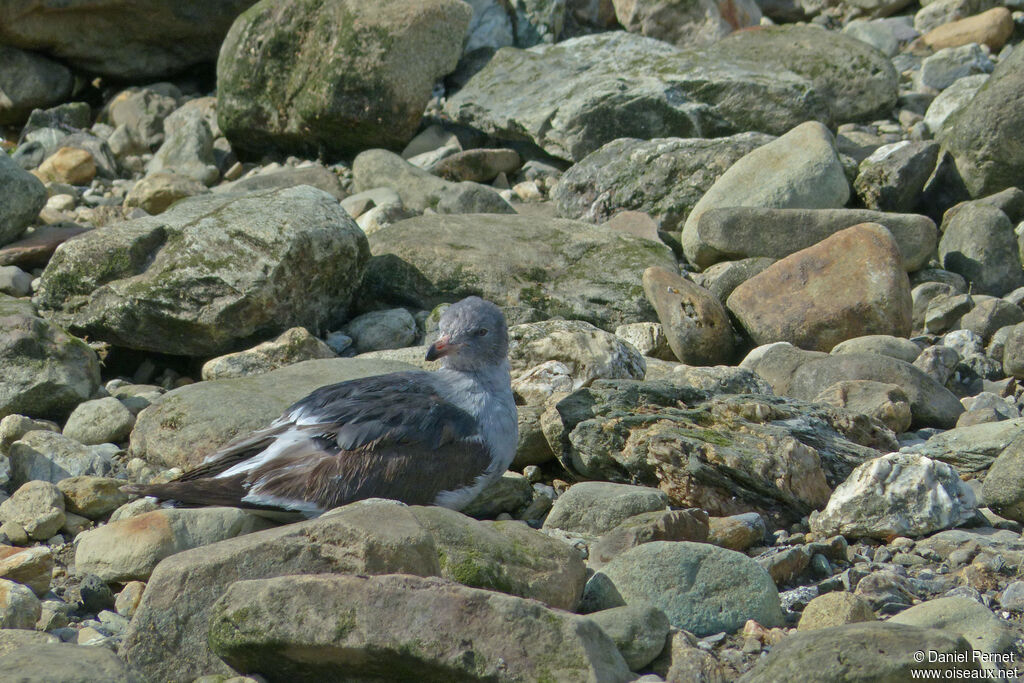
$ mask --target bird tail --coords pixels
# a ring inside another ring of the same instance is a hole
[[[134,484],[121,487],[122,491],[129,494],[154,497],[162,501],[171,501],[187,506],[207,506],[254,507],[242,502],[242,498],[247,494],[243,484],[245,474],[240,474],[232,477],[177,480],[162,484],[142,485]]]

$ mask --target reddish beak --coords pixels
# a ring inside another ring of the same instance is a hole
[[[428,349],[425,358],[428,361],[433,361],[448,354],[452,349],[452,348],[447,337],[441,337],[433,344]]]

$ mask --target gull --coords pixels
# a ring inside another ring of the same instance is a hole
[[[124,486],[126,491],[186,506],[212,505],[295,512],[312,518],[334,507],[369,498],[388,498],[414,505],[435,505],[460,510],[509,467],[515,454],[518,430],[508,359],[508,329],[499,307],[474,295],[450,305],[439,319],[439,337],[426,353],[427,361],[441,360],[438,371],[404,371],[356,379],[322,387],[297,402],[267,427],[239,437],[207,457],[200,466],[165,484]]]

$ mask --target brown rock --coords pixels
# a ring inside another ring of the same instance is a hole
[[[101,518],[110,513],[128,501],[128,496],[119,489],[126,483],[122,480],[106,477],[84,475],[63,479],[57,484],[64,496],[66,510],[89,519],[94,520]]]
[[[876,418],[895,433],[905,432],[910,427],[912,415],[909,399],[904,391],[897,385],[866,380],[845,380],[833,384],[820,393],[813,401],[825,403]]]
[[[670,347],[678,360],[689,365],[715,365],[727,363],[733,359],[733,332],[728,314],[717,298],[706,289],[663,268],[652,265],[644,272],[642,282],[645,295],[654,308],[662,325]]]
[[[818,596],[809,602],[803,612],[797,628],[802,631],[806,631],[852,623],[871,621],[876,619],[875,615],[867,601],[860,597],[844,591],[838,591]]]
[[[888,230],[880,224],[865,223],[841,231],[813,246],[786,257],[737,287],[726,303],[756,344],[761,345],[785,340],[803,349],[827,351],[840,342],[851,338],[872,334],[909,335],[911,331],[912,303],[909,280],[903,269],[899,249]]]
[[[726,517],[710,517],[709,522],[709,532],[707,541],[720,547],[741,552],[755,545],[762,544],[767,530],[763,518],[757,513],[745,513]]]
[[[148,213],[154,215],[161,213],[177,201],[186,197],[210,192],[204,184],[194,179],[167,171],[155,173],[140,180],[131,190],[126,197],[124,203],[126,207],[140,207]]]
[[[58,246],[67,240],[88,230],[89,229],[70,222],[65,224],[36,227],[31,234],[7,245],[0,249],[0,266],[15,265],[24,268],[32,268],[46,265],[50,257]]]
[[[49,590],[53,573],[54,561],[52,553],[47,546],[38,546],[25,549],[11,548],[7,546],[0,546],[0,579],[5,579],[28,586],[37,596],[41,596]]]
[[[511,149],[472,149],[459,152],[445,158],[436,164],[433,170],[435,174],[447,179],[455,181],[467,181],[483,183],[490,182],[500,173],[511,173],[517,170],[521,165],[522,161],[518,153]]]
[[[82,149],[69,147],[62,147],[49,157],[32,173],[43,182],[56,182],[74,185],[88,185],[96,175],[97,170],[94,158],[88,151]]]
[[[994,51],[999,51],[1014,32],[1014,23],[1010,10],[1004,7],[996,7],[983,13],[941,25],[922,36],[921,41],[934,50],[965,45],[972,43],[985,44]]]

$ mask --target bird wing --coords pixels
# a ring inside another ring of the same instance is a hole
[[[173,483],[200,482],[207,488],[214,484],[211,478],[221,481],[235,492],[244,492],[241,503],[299,509],[321,510],[370,497],[388,497],[412,504],[432,504],[438,493],[470,486],[488,468],[492,459],[475,417],[441,397],[431,372],[402,372],[357,379],[322,387],[291,406],[282,417],[269,427],[235,440]]]

